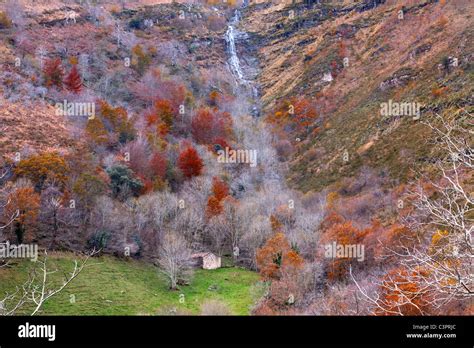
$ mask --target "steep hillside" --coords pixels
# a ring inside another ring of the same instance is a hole
[[[134,103],[128,89],[151,87],[140,81],[142,70],[152,63],[169,80],[186,81],[196,89],[204,85],[224,90],[231,85],[225,66],[225,43],[223,39],[226,21],[224,15],[207,8],[177,4],[144,7],[144,5],[156,5],[163,1],[134,2],[123,9],[106,2],[103,6],[81,6],[58,1],[35,4],[27,2],[20,8],[8,8],[13,18],[16,14],[19,29],[13,26],[1,29],[0,54],[0,83],[2,114],[0,140],[0,149],[3,156],[11,158],[14,153],[24,151],[39,151],[55,149],[64,152],[71,150],[71,145],[78,147],[86,118],[74,115],[68,116],[58,114],[56,104],[65,100],[92,103],[101,98],[121,104],[132,101],[129,110],[135,110],[144,106],[143,101]],[[45,62],[56,57],[67,62],[61,69],[64,78],[76,64],[83,79],[83,91],[80,97],[66,91],[52,90],[44,87]],[[146,65],[137,67],[137,60],[142,58]],[[110,69],[105,75],[103,69]],[[103,48],[99,52],[96,47]]]
[[[33,150],[40,151],[51,151],[68,152],[72,146],[79,146],[79,141],[74,139],[63,116],[57,116],[53,107],[39,103],[26,106],[20,103],[5,103],[2,110],[2,121],[0,127],[0,152],[6,157],[13,158],[16,153]]]
[[[258,270],[262,285],[251,314],[378,315],[431,315],[472,313],[472,255],[474,158],[473,111],[474,4],[470,1],[397,0],[291,1],[192,1],[164,3],[160,1],[66,1],[40,2],[7,0],[0,8],[0,243],[30,244],[51,252],[102,253],[107,264],[99,276],[85,272],[79,284],[90,301],[84,303],[84,313],[138,314],[132,303],[155,287],[164,292],[143,305],[147,315],[174,301],[177,289],[196,301],[184,308],[196,313],[203,297],[218,286],[232,313],[246,314],[250,300],[246,293]],[[20,284],[27,265],[0,254],[0,274]],[[130,296],[112,290],[104,300],[100,287],[115,278]],[[7,313],[30,308],[8,294]],[[219,269],[221,259],[233,267],[220,270],[194,269],[206,260]],[[24,290],[33,298],[40,279],[34,279]],[[57,303],[44,306],[45,313],[62,313]],[[82,310],[70,305],[66,313]],[[217,303],[216,311],[230,312]],[[115,304],[102,311],[103,302]]]
[[[314,101],[318,109],[318,118],[309,131],[287,136],[297,151],[289,162],[291,170],[288,178],[291,185],[304,191],[318,191],[343,178],[356,175],[363,166],[387,172],[391,177],[404,182],[413,174],[412,169],[428,169],[437,150],[431,143],[433,136],[423,121],[432,120],[435,113],[446,115],[458,114],[463,109],[473,111],[473,58],[474,4],[468,1],[429,1],[387,2],[374,8],[369,1],[341,2],[308,5],[298,4],[289,6],[264,4],[248,7],[242,25],[250,34],[252,43],[257,46],[261,69],[258,79],[261,85],[262,100],[266,114],[274,114],[277,104],[296,96],[305,96]],[[402,102],[422,104],[420,120],[415,120],[410,116],[384,117],[381,113],[381,103]],[[457,65],[447,57],[457,58]]]

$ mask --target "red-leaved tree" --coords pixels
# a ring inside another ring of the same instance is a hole
[[[157,176],[161,179],[164,179],[166,174],[167,166],[168,162],[165,156],[160,153],[156,152],[152,156],[149,163],[150,168],[153,176]]]
[[[194,176],[200,176],[203,166],[203,162],[196,150],[192,147],[189,147],[182,152],[181,152],[178,158],[178,166],[186,178],[190,178]]]
[[[191,123],[192,133],[193,136],[196,141],[201,144],[213,144],[215,139],[219,138],[223,138],[225,139],[231,127],[231,119],[229,114],[225,113],[216,113],[209,109],[199,109],[196,114]]]
[[[67,89],[68,90],[75,93],[79,93],[82,89],[82,80],[80,75],[75,64],[72,68],[71,70],[67,76],[64,82],[65,85]]]
[[[212,191],[214,196],[220,201],[221,201],[226,197],[229,195],[229,188],[227,184],[222,180],[216,177],[213,178],[212,187]]]
[[[44,75],[45,83],[47,87],[53,86],[62,87],[64,73],[61,64],[61,60],[58,58],[57,58],[46,61],[43,71]]]

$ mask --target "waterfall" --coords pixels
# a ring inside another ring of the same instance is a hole
[[[238,10],[236,10],[234,15],[229,24],[225,35],[225,39],[227,43],[227,45],[229,56],[229,63],[230,69],[239,84],[240,83],[245,82],[239,59],[237,54],[235,42],[236,34],[237,30],[233,27],[239,22],[240,15]]]
[[[252,102],[249,110],[250,114],[256,117],[260,117],[259,98],[258,88],[251,77],[249,81],[244,75],[240,61],[236,49],[236,39],[247,39],[248,37],[247,33],[237,30],[236,27],[241,18],[239,10],[236,9],[233,16],[230,21],[225,35],[225,39],[227,44],[228,62],[229,69],[234,77],[238,87],[244,87],[241,90],[242,93],[247,93]],[[244,2],[244,8],[248,2]]]

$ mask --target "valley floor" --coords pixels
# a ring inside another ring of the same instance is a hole
[[[44,315],[145,315],[200,314],[203,303],[214,300],[224,305],[235,315],[248,315],[254,302],[259,293],[258,274],[244,269],[232,267],[213,270],[196,269],[190,285],[182,286],[176,291],[169,291],[165,280],[152,264],[133,260],[126,261],[107,256],[91,259],[81,274],[61,293],[47,301],[39,314]],[[33,264],[29,261],[21,260],[14,268],[0,270],[0,295],[12,291],[26,280]],[[63,273],[72,270],[75,255],[67,253],[49,255],[48,261],[51,271],[58,267],[59,271],[52,275],[52,281],[60,281]],[[29,313],[27,307],[24,314]]]

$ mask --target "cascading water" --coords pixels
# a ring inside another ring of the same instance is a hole
[[[247,33],[239,31],[236,28],[241,18],[239,10],[236,9],[233,16],[230,21],[225,35],[225,39],[227,44],[227,49],[229,56],[228,61],[229,69],[234,77],[238,86],[243,86],[244,88],[253,100],[250,112],[254,116],[258,117],[260,114],[259,107],[257,106],[259,97],[258,93],[258,89],[253,81],[247,79],[244,74],[236,49],[236,39],[244,39],[248,38]],[[244,7],[248,4],[244,1]]]
[[[237,8],[229,22],[225,36],[225,40],[227,45],[228,63],[229,69],[235,80],[237,87],[235,91],[237,98],[241,99],[243,104],[248,106],[248,111],[254,118],[252,127],[247,127],[245,131],[245,139],[241,140],[242,144],[258,150],[262,158],[259,168],[260,172],[259,176],[263,175],[266,179],[266,183],[270,183],[274,187],[281,187],[282,178],[279,172],[278,163],[273,160],[276,156],[270,142],[266,143],[262,143],[262,139],[270,139],[271,137],[264,128],[257,126],[262,123],[257,119],[260,115],[260,100],[258,84],[255,80],[258,70],[258,64],[255,59],[246,55],[241,63],[236,48],[236,42],[246,46],[244,52],[252,51],[252,43],[244,42],[250,38],[246,32],[236,28],[241,20],[241,14]],[[242,7],[243,9],[249,4],[245,0]]]
[[[239,22],[240,16],[239,10],[236,10],[234,15],[231,20],[225,35],[225,41],[226,39],[229,55],[229,63],[230,69],[232,73],[236,79],[239,84],[245,82],[239,59],[237,54],[235,42],[236,34],[236,29],[233,27]]]

